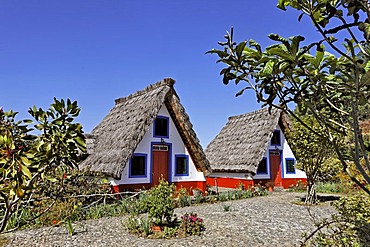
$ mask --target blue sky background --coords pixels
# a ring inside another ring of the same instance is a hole
[[[223,85],[219,72],[223,65],[215,63],[217,59],[216,55],[205,55],[206,51],[218,47],[217,42],[222,40],[227,30],[234,26],[236,41],[253,38],[264,46],[271,44],[266,36],[270,33],[278,33],[286,37],[311,32],[310,37],[314,37],[315,33],[308,21],[297,22],[298,12],[291,10],[285,12],[276,8],[277,0],[232,0],[228,1],[214,0],[145,0],[130,1],[120,0],[65,0],[61,1],[41,0],[0,0],[0,105],[6,110],[12,109],[19,112],[19,118],[26,118],[28,108],[34,105],[46,108],[52,103],[53,97],[77,100],[82,110],[78,120],[84,127],[85,132],[89,132],[98,124],[114,105],[114,99],[126,96],[166,77],[170,77],[176,80],[175,87],[204,148],[214,138],[225,124],[229,116],[246,113],[260,108],[256,101],[254,94],[250,92],[236,98],[235,94],[244,85]]]

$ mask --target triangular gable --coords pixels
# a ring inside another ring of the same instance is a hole
[[[115,178],[119,179],[124,168],[127,162],[155,119],[162,105],[166,104],[172,118],[194,162],[200,170],[206,172],[210,171],[209,163],[205,156],[187,115],[173,87],[174,79],[167,78],[127,97],[116,100],[116,104],[108,114],[96,128],[91,133],[90,147],[88,147],[90,155],[86,159],[80,163],[80,168],[97,172],[102,172]]]
[[[210,162],[212,170],[218,172],[248,172],[255,173],[258,165],[267,149],[272,136],[275,129],[278,125],[282,115],[282,111],[273,107],[270,112],[267,107],[257,111],[241,115],[230,117],[227,123],[216,137],[210,142],[205,151],[207,158]]]

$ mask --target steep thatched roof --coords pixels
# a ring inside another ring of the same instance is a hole
[[[155,119],[162,105],[165,104],[170,114],[191,157],[198,168],[207,174],[211,171],[210,167],[202,148],[190,122],[189,118],[180,102],[180,100],[173,87],[175,80],[167,78],[153,85],[126,97],[115,100],[115,105],[104,119],[93,129],[92,133],[87,136],[88,156],[85,160],[80,163],[80,168],[96,172],[102,172],[117,179],[119,179],[124,168],[127,162],[131,157],[136,148]]]
[[[267,107],[253,112],[237,116],[230,117],[226,125],[214,139],[210,142],[205,151],[207,158],[209,161],[214,172],[248,172],[255,174],[259,163],[261,160],[268,146],[273,134],[274,129],[280,124],[288,128],[285,114],[282,114],[282,111],[275,108],[271,108],[271,115]]]

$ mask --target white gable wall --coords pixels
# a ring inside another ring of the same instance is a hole
[[[164,116],[169,118],[169,138],[163,138],[166,143],[170,146],[169,152],[170,158],[169,160],[170,164],[169,171],[170,169],[169,181],[172,182],[199,181],[205,181],[205,178],[203,172],[198,172],[188,151],[185,146],[173,121],[165,105],[163,104],[157,116]],[[151,170],[152,162],[151,151],[152,143],[161,144],[161,138],[153,137],[153,123],[135,150],[134,154],[147,154],[146,171],[146,177],[138,178],[129,178],[129,160],[124,169],[120,180],[111,179],[111,183],[114,185],[123,184],[138,184],[151,183]],[[188,155],[189,167],[189,176],[175,176],[175,155]]]
[[[270,165],[269,154],[270,150],[274,150],[278,149],[281,153],[281,164],[282,178],[306,178],[306,174],[302,171],[297,169],[295,169],[295,173],[287,173],[286,170],[286,159],[289,158],[294,159],[295,163],[296,163],[294,154],[293,153],[285,137],[283,132],[280,127],[281,126],[279,126],[275,129],[280,131],[280,136],[281,140],[280,141],[281,145],[279,146],[272,146],[270,140],[268,148],[265,153],[263,157],[266,158],[267,162],[267,167],[268,173],[266,174],[258,174],[253,177],[255,179],[270,179]]]

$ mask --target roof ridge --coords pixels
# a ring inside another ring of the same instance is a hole
[[[127,96],[121,98],[115,99],[115,105],[123,103],[129,100],[142,95],[151,91],[157,88],[164,86],[168,86],[172,88],[175,82],[175,80],[171,78],[164,78],[164,79],[156,83],[150,85],[145,88]]]
[[[250,112],[238,115],[230,116],[228,119],[229,121],[234,119],[238,119],[252,115],[254,115],[261,112],[268,110],[268,107],[266,107]],[[270,110],[281,110],[279,109],[273,108]]]

